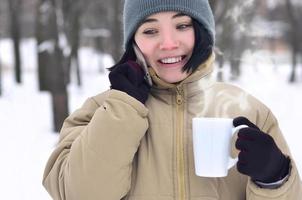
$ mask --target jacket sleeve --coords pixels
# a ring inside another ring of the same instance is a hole
[[[274,139],[276,143],[283,153],[289,157],[291,161],[290,164],[290,168],[289,177],[287,181],[280,187],[276,189],[267,189],[261,188],[254,183],[253,181],[249,180],[247,187],[247,200],[300,200],[302,197],[302,186],[300,178],[296,167],[294,161],[291,156],[289,149],[283,136],[281,132],[276,119],[270,111],[268,112],[267,118],[262,128],[263,131],[271,135]]]
[[[53,199],[60,200],[97,200],[101,199],[112,200],[118,200],[123,198],[130,189],[131,179],[132,161],[140,143],[141,139],[147,131],[148,125],[147,114],[148,110],[145,106],[133,98],[122,92],[114,90],[110,90],[98,96],[88,99],[80,109],[76,111],[66,119],[60,133],[60,140],[58,145],[50,157],[45,169],[42,183]]]

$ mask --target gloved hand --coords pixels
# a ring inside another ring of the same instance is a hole
[[[116,66],[109,74],[109,78],[111,85],[111,89],[114,89],[122,91],[133,97],[139,101],[144,104],[147,100],[150,89],[150,87],[147,83],[144,78],[144,73],[142,69],[136,62],[132,61],[127,61],[127,62]]]
[[[282,153],[271,136],[263,132],[255,125],[246,118],[244,117],[238,117],[233,120],[234,126],[239,126],[244,124],[250,127],[240,129],[238,133],[238,138],[236,142],[236,147],[240,152],[238,157],[237,168],[240,173],[247,175],[251,177],[253,181],[259,181],[265,183],[272,183],[282,179],[288,174],[289,170],[289,164],[290,160]]]

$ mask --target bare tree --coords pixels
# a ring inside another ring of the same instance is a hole
[[[2,94],[2,62],[0,58],[0,97]],[[0,40],[1,38],[1,31],[0,33]],[[1,47],[0,49],[0,56],[1,54]],[[0,11],[0,17],[1,15],[1,9]]]
[[[292,52],[292,69],[289,80],[291,82],[295,82],[296,80],[296,70],[299,52],[301,49],[300,45],[301,33],[299,30],[299,21],[301,17],[299,15],[298,17],[298,13],[294,8],[294,6],[291,0],[286,0],[286,7],[289,21],[290,27],[290,44]]]
[[[211,0],[213,1],[209,1],[211,7],[213,11],[215,19],[215,23],[217,27],[218,26],[223,22],[223,20],[226,16],[229,9],[232,8],[232,1],[230,0],[221,1],[219,0]]]
[[[214,0],[210,2],[215,17],[216,29],[216,52],[219,70],[218,71],[217,78],[220,82],[224,80],[223,73],[223,68],[224,64],[228,61],[231,67],[231,79],[237,79],[240,75],[240,67],[243,53],[246,49],[250,48],[251,42],[250,44],[249,30],[253,19],[255,15],[255,4],[253,1],[227,0],[222,1]]]
[[[52,36],[48,30],[50,24],[56,23],[52,17],[52,13],[55,10],[51,10],[51,8],[52,4],[48,1],[46,1],[40,0],[37,5],[36,29],[36,36],[38,48],[38,73],[39,87],[40,91],[50,91],[50,77],[49,75],[50,73],[48,65],[51,62],[49,54],[53,51],[54,47],[53,46]]]
[[[122,13],[123,1],[119,0],[105,1],[107,0],[88,0],[86,4],[88,5],[84,13],[83,12],[82,26],[83,30],[82,31],[83,36],[89,39],[95,48],[99,53],[106,53],[111,55],[115,61],[119,60],[123,52],[122,41],[123,36],[122,23]],[[100,67],[100,71],[103,72],[102,67]]]
[[[98,1],[94,0],[88,0],[85,4],[85,8],[82,14],[81,25],[81,37],[83,38],[82,43],[85,44],[89,43],[94,49],[98,55],[98,64],[100,73],[105,73],[105,66],[103,60],[103,54],[112,54],[115,43],[112,39],[111,32],[110,28],[114,17],[113,10],[111,5],[112,3],[111,1],[99,0]]]
[[[231,50],[233,49],[238,47],[237,44],[235,48],[235,46],[234,41],[235,43],[234,35],[236,31],[236,25],[230,15],[227,14],[231,12],[230,11],[239,2],[233,0],[229,0],[221,1],[215,0],[210,2],[214,13],[217,33],[216,42],[216,48],[217,58],[219,70],[217,75],[217,79],[220,81],[224,81],[223,74],[223,67],[226,61],[230,59],[231,57]],[[236,37],[239,37],[238,33]]]
[[[69,49],[65,55],[65,56],[67,56],[66,68],[67,66],[68,81],[69,83],[69,77],[71,73],[71,68],[74,66],[76,74],[78,87],[82,85],[80,69],[78,52],[80,45],[81,38],[80,35],[81,26],[81,22],[80,20],[82,15],[88,4],[86,1],[78,0],[60,0],[61,7],[62,13],[62,23],[63,31],[60,33],[65,35],[67,39]]]
[[[112,50],[111,54],[114,60],[116,61],[120,58],[123,51],[122,44],[122,32],[123,34],[122,25],[122,10],[123,4],[121,0],[112,0],[110,4],[111,8],[110,6],[112,20],[110,24],[110,28],[111,36],[110,41],[112,44]]]
[[[256,15],[258,4],[255,2],[247,6],[242,5],[239,9],[243,9],[242,13],[237,22],[235,25],[235,29],[231,38],[232,44],[235,47],[229,49],[230,53],[229,62],[230,62],[231,72],[231,79],[234,80],[238,79],[241,74],[241,67],[243,53],[248,49],[253,49],[253,45],[252,44],[253,38],[250,34],[252,29],[252,23]]]
[[[2,94],[2,64],[0,59],[0,97]]]
[[[291,57],[291,72],[289,78],[289,82],[292,83],[297,81],[297,67],[299,62],[299,58],[301,58],[302,48],[302,21],[300,20],[302,16],[302,5],[299,1],[295,0],[288,0],[284,1],[277,3],[268,11],[268,15],[267,17],[270,22],[278,23],[278,30],[281,34],[278,38],[274,38],[275,40],[280,41],[286,45],[290,49]],[[276,44],[274,47],[274,40],[272,40],[272,48],[276,48]]]
[[[50,91],[52,95],[53,114],[54,120],[54,129],[57,133],[62,125],[64,120],[68,115],[68,99],[66,85],[66,76],[63,63],[63,55],[62,50],[59,45],[59,37],[57,21],[56,8],[56,4],[55,0],[40,0],[38,6],[37,19],[37,31],[38,53],[39,75],[40,84],[40,89]]]
[[[21,64],[20,45],[20,35],[21,37],[19,18],[21,9],[22,1],[18,0],[8,0],[9,5],[10,19],[10,26],[11,36],[13,40],[14,49],[15,67],[15,79],[17,83],[21,83],[22,82],[21,77],[22,72],[21,69]]]

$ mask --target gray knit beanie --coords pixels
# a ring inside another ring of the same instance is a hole
[[[130,40],[133,36],[142,21],[147,17],[152,14],[164,11],[174,11],[183,13],[193,18],[203,25],[213,39],[213,43],[215,40],[215,26],[214,17],[208,1],[209,0],[125,0],[124,7],[123,23],[124,29],[124,39],[123,43],[125,48],[126,48]]]

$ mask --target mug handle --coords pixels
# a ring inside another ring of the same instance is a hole
[[[228,169],[232,168],[238,161],[238,156],[235,158],[231,158],[233,157],[229,156],[228,167]],[[232,130],[232,138],[233,136],[233,135],[239,131],[240,129],[248,127],[247,125],[240,125],[236,127],[233,127]]]

